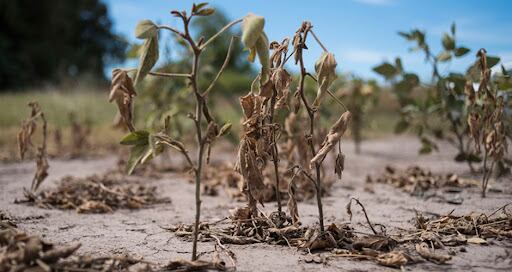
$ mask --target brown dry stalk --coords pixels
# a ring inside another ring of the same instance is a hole
[[[31,193],[35,193],[39,187],[48,175],[49,164],[47,158],[47,122],[45,116],[37,102],[31,102],[27,104],[31,109],[31,113],[30,117],[23,121],[21,129],[17,135],[18,145],[21,159],[23,159],[28,147],[32,146],[32,137],[37,127],[37,120],[39,119],[42,124],[42,141],[36,152],[36,171],[33,178],[31,186]]]
[[[498,96],[498,90],[491,82],[491,71],[488,67],[487,62],[487,57],[485,49],[480,49],[476,55],[479,59],[480,77],[479,89],[476,93],[469,81],[466,85],[465,90],[469,114],[467,122],[469,129],[469,135],[474,141],[476,151],[481,152],[482,146],[484,151],[483,162],[482,192],[482,197],[485,197],[488,184],[496,163],[502,160],[505,154],[508,150],[508,146],[504,122],[504,101],[502,96]]]

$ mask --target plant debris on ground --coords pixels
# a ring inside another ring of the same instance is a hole
[[[20,230],[15,225],[5,222],[3,214],[0,223],[0,271],[148,271],[152,271],[148,263],[140,259],[132,258],[128,256],[113,256],[103,257],[77,256],[76,251],[80,248],[80,244],[62,245],[56,245],[43,240],[38,235],[30,235]],[[136,270],[132,270],[132,268],[137,268]]]
[[[455,174],[435,174],[430,171],[419,166],[411,166],[403,170],[401,170],[391,166],[387,166],[383,174],[375,178],[368,176],[366,182],[369,183],[382,183],[389,184],[397,188],[399,188],[413,196],[424,196],[426,192],[433,189],[446,188],[461,188],[474,187],[478,186],[479,182],[473,179],[462,178]],[[454,189],[455,192],[460,190]]]
[[[107,173],[102,175],[94,175],[83,178],[79,178],[71,176],[64,177],[56,188],[42,191],[36,194],[26,191],[25,194],[27,199],[20,202],[26,202],[33,203],[39,207],[51,209],[73,209],[80,213],[109,213],[119,209],[138,209],[161,203],[167,203],[171,201],[167,198],[162,198],[158,196],[155,186],[148,186],[138,182],[127,182],[128,178],[123,175],[112,173]]]

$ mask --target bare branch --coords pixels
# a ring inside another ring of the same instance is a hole
[[[309,30],[309,31],[312,35],[316,41],[322,48],[325,52],[329,52],[326,48],[321,42],[312,29]]]

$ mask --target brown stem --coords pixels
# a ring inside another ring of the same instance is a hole
[[[486,181],[488,173],[487,169],[487,165],[488,153],[486,148],[484,155],[483,166],[482,189],[482,190],[481,194],[484,199],[486,196],[486,191],[487,185]]]
[[[303,37],[302,44],[299,45],[295,54],[299,54],[300,77],[300,81],[298,91],[300,95],[302,101],[307,111],[310,121],[310,131],[308,139],[308,142],[313,158],[316,154],[314,143],[314,129],[315,125],[314,120],[315,111],[309,104],[304,93],[304,88],[305,78],[308,74],[305,68],[303,58],[303,49],[306,42],[308,32],[310,31],[310,27],[304,31]],[[315,184],[317,203],[319,215],[319,219],[320,231],[324,232],[323,208],[321,196],[322,195],[321,180],[321,165],[315,162],[316,180]]]
[[[275,190],[276,194],[276,198],[278,206],[278,211],[279,215],[281,215],[282,209],[280,191],[280,182],[278,166],[279,160],[279,155],[276,140],[275,130],[276,129],[272,128],[272,156],[274,168],[275,177],[276,181],[276,188]],[[273,125],[274,120],[275,106],[276,102],[277,92],[274,87],[270,103],[270,124]]]

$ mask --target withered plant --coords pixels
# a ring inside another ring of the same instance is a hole
[[[145,40],[141,50],[138,69],[114,69],[112,73],[112,83],[109,101],[115,101],[118,107],[123,122],[131,133],[122,139],[121,144],[132,145],[130,157],[127,163],[127,172],[131,173],[137,164],[144,163],[162,152],[165,147],[173,148],[182,154],[195,176],[195,217],[192,256],[193,261],[197,260],[197,240],[199,228],[201,203],[200,194],[201,183],[205,154],[209,156],[211,147],[217,138],[225,134],[232,125],[226,124],[221,127],[213,118],[208,107],[208,96],[229,62],[235,37],[232,37],[226,57],[222,66],[206,89],[201,90],[198,84],[198,80],[201,63],[200,58],[202,54],[214,40],[218,38],[223,32],[242,21],[242,19],[238,19],[231,22],[207,39],[202,37],[195,41],[190,32],[190,24],[195,17],[208,16],[216,11],[212,8],[207,7],[207,2],[193,5],[190,13],[174,10],[170,13],[175,17],[180,19],[183,25],[183,29],[179,30],[167,25],[158,25],[149,20],[142,20],[137,26],[135,31],[137,38]],[[174,78],[187,80],[191,90],[191,94],[195,99],[195,113],[189,113],[188,117],[193,121],[195,127],[197,155],[194,161],[189,155],[189,152],[181,141],[172,138],[169,134],[169,119],[167,118],[163,130],[159,132],[150,132],[146,130],[136,130],[133,121],[133,100],[136,95],[135,87],[148,75],[167,78]],[[182,74],[178,73],[151,72],[159,57],[158,34],[159,30],[167,30],[177,36],[181,43],[185,44],[192,54],[191,63],[191,72]],[[135,72],[134,80],[129,76],[128,72]]]
[[[306,135],[306,140],[313,158],[310,161],[310,169],[314,169],[314,175],[312,175],[306,170],[299,166],[300,172],[315,184],[319,217],[320,232],[324,232],[324,222],[322,200],[322,186],[321,167],[327,154],[338,144],[338,152],[335,163],[335,171],[340,178],[344,167],[345,155],[341,153],[340,142],[341,138],[347,129],[351,116],[350,111],[345,111],[336,122],[332,125],[318,150],[315,146],[316,138],[315,132],[317,129],[317,111],[321,107],[322,101],[327,94],[331,95],[336,101],[343,105],[332,93],[328,88],[336,78],[336,61],[333,54],[327,50],[314,33],[310,22],[303,22],[301,26],[296,32],[292,42],[294,49],[294,56],[295,64],[299,65],[300,71],[299,83],[295,95],[298,100],[295,109],[296,113],[303,104],[309,118],[309,134]],[[306,71],[303,56],[304,49],[307,49],[306,42],[310,33],[324,51],[315,64],[316,77]],[[305,93],[304,84],[307,76],[309,76],[317,82],[318,87],[316,97],[312,103],[308,99]]]
[[[247,48],[252,49],[248,59],[252,61],[257,54],[261,64],[261,72],[254,82],[250,93],[240,99],[244,115],[241,139],[238,156],[237,169],[244,178],[246,194],[248,198],[250,211],[253,216],[257,216],[256,201],[262,201],[263,181],[263,169],[269,158],[273,161],[276,183],[276,193],[278,205],[278,217],[285,218],[282,212],[279,190],[280,186],[279,159],[278,147],[276,140],[281,132],[281,126],[275,122],[275,110],[286,106],[291,78],[288,72],[284,68],[285,63],[293,56],[296,64],[300,66],[300,76],[297,90],[295,94],[296,100],[293,115],[301,114],[299,110],[303,104],[309,119],[309,133],[305,134],[304,144],[309,150],[310,156],[309,167],[302,165],[292,165],[293,176],[289,185],[289,194],[290,198],[288,205],[293,224],[298,222],[298,213],[294,196],[293,183],[298,175],[304,176],[315,185],[318,207],[320,231],[324,232],[322,197],[322,181],[321,172],[322,164],[328,152],[332,150],[339,142],[348,126],[351,115],[347,110],[330,129],[318,150],[316,146],[318,134],[316,125],[319,117],[318,111],[326,94],[330,94],[339,103],[343,105],[332,93],[328,88],[336,78],[336,61],[333,54],[327,50],[315,35],[309,22],[304,22],[296,33],[292,41],[293,47],[293,53],[288,55],[289,39],[285,39],[280,43],[275,41],[269,44],[263,29],[264,18],[256,17],[247,17],[242,38]],[[310,32],[324,51],[315,65],[316,77],[306,71],[303,59],[303,50],[307,49],[306,40]],[[305,92],[304,83],[308,75],[317,82],[318,87],[316,97],[313,102],[309,101]],[[339,148],[335,170],[340,177],[343,170],[344,156]],[[270,57],[268,51],[269,47],[273,51]],[[307,168],[313,169],[313,175]],[[285,220],[278,220],[281,224]],[[256,95],[256,84],[258,91]]]
[[[38,119],[42,125],[42,138],[40,146],[37,147],[35,158],[36,162],[36,171],[33,178],[30,189],[30,192],[26,192],[27,197],[31,198],[30,196],[35,194],[39,187],[48,175],[49,164],[47,158],[47,122],[45,116],[37,102],[31,102],[27,104],[31,109],[30,117],[29,117],[23,121],[21,129],[17,135],[17,139],[20,158],[24,159],[26,153],[30,147],[33,147],[32,138],[36,130]]]
[[[499,94],[497,88],[491,80],[491,69],[488,67],[486,49],[480,49],[476,55],[479,59],[480,79],[477,92],[471,82],[466,82],[465,91],[467,101],[468,115],[467,121],[469,129],[469,133],[474,142],[476,151],[479,155],[483,150],[483,165],[482,188],[482,197],[486,197],[486,192],[489,180],[497,163],[501,161],[507,152],[508,148],[507,138],[504,119],[505,104],[503,94]]]

